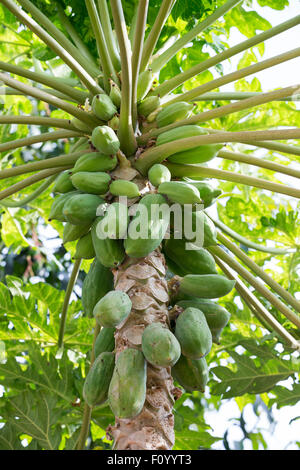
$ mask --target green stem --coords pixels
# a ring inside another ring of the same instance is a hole
[[[73,102],[74,100],[70,98],[70,96],[64,94],[54,89],[44,88],[40,88],[40,91],[47,93],[50,91],[52,97],[55,97],[65,101],[65,102],[69,101]],[[5,96],[5,95],[12,96],[18,96],[22,95],[27,96],[27,94],[25,93],[10,87],[1,87],[0,90],[0,95]]]
[[[150,138],[155,137],[168,130],[184,125],[197,124],[218,118],[263,104],[273,101],[278,98],[292,95],[299,90],[300,85],[299,84],[292,86],[283,88],[274,91],[263,93],[260,95],[225,105],[218,108],[202,112],[180,121],[177,121],[167,126],[158,129],[152,128],[147,134],[143,134],[139,140],[139,142],[145,142]]]
[[[25,179],[15,184],[4,190],[0,191],[0,200],[4,199],[39,181],[53,175],[63,171],[72,167],[71,165],[70,165],[62,167],[49,169],[41,171],[40,172]]]
[[[121,62],[122,78],[121,102],[120,115],[118,134],[121,146],[121,150],[128,156],[132,155],[136,149],[136,142],[133,129],[132,120],[132,80],[131,57],[131,46],[128,37],[126,25],[121,0],[111,0],[111,5],[115,29],[119,45]]]
[[[20,139],[7,142],[0,144],[0,153],[5,151],[12,150],[37,143],[45,142],[50,141],[54,141],[60,139],[68,139],[72,137],[82,136],[82,133],[73,131],[61,130],[49,132],[37,135],[35,135]]]
[[[64,300],[61,317],[60,320],[60,324],[58,340],[58,348],[60,349],[63,345],[63,339],[65,330],[67,314],[69,304],[71,295],[73,291],[77,278],[82,260],[80,257],[79,259],[75,260],[71,274],[68,283],[65,295]]]
[[[49,20],[47,16],[43,14],[41,10],[34,5],[28,0],[20,0],[18,3],[30,13],[33,18],[37,21],[39,25],[44,27],[48,32],[67,53],[75,59],[91,76],[95,75],[95,71],[94,67],[91,67],[91,63],[74,45],[65,35],[62,31],[61,31]]]
[[[260,244],[255,243],[249,240],[242,236],[238,233],[233,230],[219,220],[214,218],[209,214],[207,214],[214,224],[224,232],[232,238],[236,240],[242,244],[257,251],[259,251],[276,255],[285,255],[295,251],[295,249],[288,248],[276,248],[264,246]]]
[[[135,165],[139,171],[146,172],[155,163],[160,163],[166,159],[171,155],[179,152],[197,147],[203,144],[209,144],[235,142],[240,142],[242,141],[254,144],[256,141],[267,140],[298,139],[300,138],[300,129],[294,129],[277,130],[255,131],[225,132],[186,138],[178,140],[158,146],[152,147],[141,154],[139,158],[135,161]],[[158,130],[168,128],[169,131],[170,126],[166,126],[166,128],[161,128]],[[138,141],[139,145],[144,136]],[[151,136],[152,137],[154,133],[150,132]]]
[[[90,65],[91,74],[96,77],[98,76],[100,71],[96,63],[94,58],[91,54],[88,48],[82,40],[73,26],[69,18],[66,14],[62,6],[57,2],[57,9],[59,18],[63,26],[78,49],[81,55],[86,58]]]
[[[92,128],[99,124],[99,120],[91,115],[75,106],[64,101],[46,92],[35,87],[32,87],[26,84],[12,78],[8,75],[0,72],[0,79],[7,85],[20,91],[25,94],[33,97],[39,100],[44,101],[52,105],[65,111],[75,117],[76,117],[88,126],[92,126]]]
[[[182,101],[193,101],[197,96],[224,85],[258,72],[293,59],[300,56],[300,47],[292,50],[257,63],[256,63],[244,68],[210,81],[191,90],[176,96],[161,106],[165,106],[175,102]]]
[[[154,23],[152,27],[144,44],[142,57],[141,62],[140,70],[141,72],[146,69],[149,62],[150,58],[153,53],[162,30],[176,0],[163,0],[156,18]]]
[[[204,20],[183,36],[180,38],[160,56],[152,62],[151,67],[154,73],[159,72],[166,64],[175,55],[190,42],[227,12],[242,0],[228,0],[224,5],[220,7],[216,10]]]
[[[15,166],[11,168],[1,170],[0,175],[0,180],[3,179],[37,171],[53,168],[61,167],[69,165],[72,166],[77,160],[80,156],[88,152],[88,150],[82,150],[75,152],[72,148],[72,153],[68,154],[61,155],[56,157],[49,158],[42,160],[28,163],[21,165]]]
[[[214,66],[221,63],[225,60],[230,58],[244,51],[293,27],[300,23],[300,15],[297,16],[255,36],[240,43],[204,61],[177,75],[156,87],[154,91],[148,95],[157,95],[162,97],[169,93],[176,88],[189,79]]]
[[[254,314],[259,313],[258,318],[260,321],[260,315],[264,321],[289,345],[292,349],[299,350],[299,343],[269,312],[264,306],[256,297],[238,277],[235,272],[231,269],[217,256],[213,255],[217,263],[224,273],[228,278],[236,281],[235,287],[241,296],[246,302],[253,312]],[[252,304],[253,308],[251,308]]]
[[[102,68],[103,73],[104,87],[106,92],[109,93],[110,90],[109,81],[110,78],[119,85],[120,83],[113,66],[106,43],[106,39],[100,21],[97,9],[94,0],[85,0],[85,2],[91,23],[95,38]]]
[[[222,180],[234,182],[240,184],[254,187],[267,190],[273,192],[290,196],[291,197],[300,198],[300,189],[287,186],[282,184],[270,182],[270,181],[229,171],[203,167],[195,165],[183,165],[167,162],[165,164],[169,169],[173,177],[188,177],[192,178],[196,177],[207,178],[214,178]]]
[[[257,96],[258,96],[263,92],[209,92],[202,94],[193,99],[194,102],[203,101],[223,101],[240,100]],[[297,95],[293,95],[292,97],[288,97],[280,98],[276,101],[300,101],[300,94]]]
[[[300,313],[300,302],[298,301],[287,291],[279,284],[275,281],[249,257],[235,244],[231,242],[228,238],[223,235],[222,233],[218,232],[217,237],[220,242],[226,247],[236,256],[250,269],[258,276],[283,299],[289,304],[297,311]],[[299,329],[300,327],[300,317],[294,314],[289,318]]]
[[[300,178],[300,170],[296,170],[296,169],[267,160],[243,153],[224,150],[220,150],[217,157],[240,162],[270,170],[297,178]]]
[[[47,33],[43,27],[38,24],[35,20],[28,15],[11,0],[1,0],[1,3],[19,19],[24,24],[30,29],[62,59],[80,79],[84,84],[88,90],[94,94],[99,93],[103,91],[90,74],[86,71],[86,67],[81,66],[70,53],[55,40],[51,35]]]
[[[78,130],[71,124],[69,120],[65,119],[52,118],[39,116],[7,115],[2,115],[0,118],[0,124],[12,124],[35,125],[39,125],[47,127],[60,128],[74,131],[78,132]]]
[[[102,25],[105,38],[110,58],[111,58],[113,66],[116,72],[119,72],[121,66],[119,53],[118,53],[113,32],[111,25],[110,17],[107,2],[106,0],[98,0],[98,8],[100,19]]]
[[[77,443],[76,449],[79,450],[84,450],[86,441],[88,435],[91,417],[92,412],[92,408],[88,406],[87,402],[85,404],[82,423],[81,430]],[[92,350],[90,367],[91,367],[95,359],[94,351],[94,347],[96,339],[100,331],[100,327],[98,323],[96,322],[95,321],[95,326],[94,333]]]
[[[70,86],[63,83],[60,79],[45,73],[32,72],[32,71],[13,65],[0,61],[0,69],[10,73],[18,75],[29,79],[38,83],[41,83],[63,93],[64,94],[73,99],[80,104],[84,104],[85,100],[90,95],[86,92],[82,91]]]
[[[34,200],[49,188],[49,187],[57,177],[57,174],[55,174],[50,177],[38,187],[35,191],[31,192],[31,194],[18,201],[4,200],[1,201],[0,204],[1,205],[5,207],[22,207],[28,204]]]
[[[140,0],[138,5],[137,18],[137,24],[133,40],[132,49],[132,113],[133,127],[135,128],[136,123],[137,119],[137,90],[138,78],[140,70],[140,66],[142,54],[145,31],[148,9],[149,0]]]
[[[258,292],[264,297],[277,309],[288,319],[295,324],[298,323],[299,325],[299,319],[290,308],[284,304],[267,288],[255,277],[231,256],[224,251],[220,246],[212,246],[208,248],[208,251],[215,255],[222,260],[232,268],[251,285]]]

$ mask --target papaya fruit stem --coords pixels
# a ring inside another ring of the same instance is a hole
[[[29,195],[18,201],[2,200],[0,204],[1,205],[5,207],[22,207],[30,203],[34,200],[50,187],[51,185],[57,177],[57,174],[55,174],[50,177],[43,183],[34,191],[29,194]]]

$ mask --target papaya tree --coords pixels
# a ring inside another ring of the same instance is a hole
[[[34,271],[29,265],[25,276],[7,275],[1,284],[1,355],[0,373],[5,400],[1,410],[0,448],[22,449],[21,439],[27,439],[29,449],[71,449],[112,448],[118,450],[164,450],[209,447],[214,441],[203,421],[202,397],[208,387],[214,404],[220,399],[263,396],[267,405],[296,404],[299,372],[299,227],[296,210],[300,192],[297,186],[300,130],[297,106],[300,85],[294,75],[289,86],[263,91],[256,73],[300,57],[299,47],[263,60],[264,42],[300,25],[300,15],[274,26],[256,12],[251,2],[236,0],[206,0],[201,2],[96,0],[47,2],[43,0],[0,0],[1,30],[0,75],[2,99],[0,121],[2,244],[16,253],[29,246],[47,259],[47,238],[43,247],[39,234],[57,232],[72,264],[66,288],[55,286],[41,278],[33,282]],[[227,42],[232,27],[237,27],[246,39],[230,48]],[[236,56],[241,57],[236,71],[224,74],[223,66]],[[288,1],[260,1],[260,5],[283,10]],[[287,378],[294,379],[291,391],[280,383]],[[235,92],[222,92],[221,87],[233,83]],[[55,270],[69,268],[57,260]],[[198,425],[199,437],[188,427]],[[185,405],[188,397],[193,407]]]

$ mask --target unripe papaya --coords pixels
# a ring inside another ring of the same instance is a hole
[[[188,183],[193,185],[199,190],[200,196],[203,202],[204,206],[204,208],[211,206],[217,197],[221,195],[222,191],[218,189],[214,189],[212,186],[205,182],[199,181],[195,182],[191,181]]]
[[[66,222],[64,226],[63,235],[63,244],[65,244],[69,242],[77,240],[86,234],[90,229],[91,224],[81,225],[74,225],[68,222]]]
[[[139,202],[136,213],[129,224],[127,237],[124,241],[124,245],[127,256],[139,258],[146,256],[157,248],[160,244],[165,236],[169,223],[169,208],[163,196],[158,194],[146,194]]]
[[[111,379],[113,374],[115,363],[115,357],[114,353],[110,352],[102,352],[95,360],[86,377],[83,388],[83,397],[87,404],[91,407],[103,404],[107,400],[108,396],[108,391]]]
[[[71,121],[71,124],[79,130],[86,133],[86,134],[90,134],[91,132],[91,128],[79,119],[75,117],[73,117]]]
[[[185,125],[183,126],[177,127],[168,131],[164,132],[158,136],[156,142],[156,146],[162,145],[173,141],[191,137],[208,134],[208,131],[204,130],[204,129],[197,125]]]
[[[54,184],[53,188],[53,192],[64,193],[62,194],[75,190],[75,188],[72,183],[69,170],[64,172],[63,172],[59,175]]]
[[[148,174],[148,178],[150,182],[153,186],[158,186],[162,183],[171,181],[171,174],[168,168],[165,166],[161,164],[155,164],[149,169]]]
[[[193,108],[193,104],[186,102],[182,101],[174,103],[168,105],[164,108],[157,114],[156,120],[158,128],[164,127],[173,123],[187,118],[190,114]]]
[[[99,230],[110,239],[123,239],[126,235],[129,222],[129,217],[127,205],[117,202],[109,205],[109,206],[103,218],[98,225],[98,230]]]
[[[181,347],[182,354],[192,359],[199,359],[205,356],[210,352],[212,345],[212,335],[209,328],[204,314],[198,309],[191,307],[187,307],[179,316],[176,321],[175,331],[175,335],[179,342]]]
[[[201,298],[212,299],[222,297],[228,294],[233,288],[235,284],[235,281],[229,279],[224,276],[216,274],[207,274],[201,275],[189,274],[180,279],[179,293],[181,293]]]
[[[147,117],[147,116],[158,108],[160,104],[160,100],[158,96],[150,96],[141,101],[138,105],[138,114],[141,116]]]
[[[198,189],[192,185],[188,183],[179,181],[170,181],[161,183],[158,187],[158,193],[163,194],[168,197],[169,201],[178,203],[182,205],[187,204],[192,204],[201,203],[201,198]]]
[[[95,256],[95,251],[93,245],[92,239],[91,232],[88,232],[88,233],[79,239],[76,245],[76,249],[75,253],[73,257],[75,259],[93,259]]]
[[[115,131],[117,131],[119,128],[120,120],[118,116],[116,115],[114,116],[113,117],[113,118],[108,121],[108,123],[109,127],[110,127]]]
[[[108,171],[113,170],[117,165],[118,161],[116,156],[107,155],[100,152],[89,152],[89,153],[82,155],[76,162],[74,167],[71,171],[72,174],[83,171],[89,172],[93,172]]]
[[[104,126],[99,126],[94,128],[91,139],[93,145],[98,151],[107,155],[115,155],[120,147],[120,143],[118,138],[116,134],[111,127],[103,125]]]
[[[199,308],[204,314],[206,318],[209,327],[212,334],[212,339],[214,343],[219,344],[221,332],[228,323],[230,319],[230,314],[225,308],[214,302],[207,299],[194,298],[192,299],[182,300],[177,302],[177,305],[185,309],[189,307]]]
[[[99,222],[101,222],[104,216],[99,216],[94,222],[91,229],[93,244],[97,258],[102,265],[106,267],[115,268],[120,265],[123,261],[125,257],[125,253],[122,241],[108,238],[107,237],[103,238],[103,233],[101,229],[101,224],[99,228],[98,226]]]
[[[63,214],[66,220],[67,221],[75,225],[87,224],[92,222],[96,217],[97,210],[100,205],[106,202],[100,197],[96,195],[92,194],[76,194],[68,199],[64,205],[63,210]]]
[[[140,192],[138,186],[134,182],[126,180],[119,179],[112,182],[109,187],[109,191],[112,195],[117,196],[125,196],[129,198],[134,198],[139,196]]]
[[[94,346],[94,354],[96,359],[101,353],[105,352],[110,352],[114,351],[115,347],[115,339],[114,337],[115,329],[110,327],[102,327],[98,335],[97,336]]]
[[[125,292],[117,290],[112,290],[99,300],[95,306],[93,312],[93,314],[99,324],[104,327],[114,327],[118,325],[127,318],[131,311],[132,303],[129,297]]]
[[[64,207],[66,203],[69,199],[75,195],[78,195],[78,191],[72,191],[67,193],[57,196],[54,200],[51,207],[49,217],[49,221],[54,220],[52,219],[58,220],[62,222],[66,222],[66,218],[63,212]]]
[[[186,273],[186,272],[181,269],[174,261],[169,258],[168,257],[164,251],[164,253],[165,259],[168,270],[174,275],[176,275],[182,277],[187,274]]]
[[[111,85],[110,94],[109,96],[114,105],[119,109],[121,104],[121,91],[117,85],[113,82],[111,80]]]
[[[214,224],[208,216],[202,211],[196,211],[192,213],[192,231],[198,233],[198,239],[199,237],[199,230],[202,230],[202,237],[203,247],[207,247],[217,245],[217,233],[216,228]],[[195,237],[188,241],[196,244],[197,240]]]
[[[142,100],[148,93],[151,88],[153,81],[155,77],[151,69],[147,69],[140,74],[138,78],[137,89],[137,100],[138,102]]]
[[[168,157],[168,161],[173,163],[194,164],[199,164],[207,162],[215,158],[218,153],[223,146],[222,144],[210,144],[206,145],[202,145],[183,151],[175,153]]]
[[[104,94],[98,94],[93,97],[92,102],[92,109],[95,115],[100,119],[104,121],[106,121],[110,120],[113,116],[113,115],[117,113],[117,109],[113,102],[109,96],[103,93]]]
[[[217,274],[216,265],[215,261],[213,257],[206,249],[202,248],[195,249],[191,250],[187,249],[189,243],[184,239],[177,239],[172,238],[165,240],[164,247],[164,251],[170,259],[178,265],[182,270],[186,274]]]
[[[172,375],[177,382],[188,392],[199,391],[203,393],[209,377],[209,372],[207,364],[205,357],[198,359],[191,359],[181,354],[179,361],[173,366],[171,371]]]
[[[147,372],[146,361],[141,351],[137,350],[138,349],[127,348],[120,353],[117,358],[115,367],[108,391],[108,399],[110,407],[113,413],[117,418],[126,419],[130,419],[136,416],[141,412],[145,402],[146,396],[146,388]]]
[[[94,259],[86,276],[83,282],[82,289],[82,297],[81,299],[85,315],[91,318],[93,315],[93,310],[97,302],[106,294],[113,289],[113,275],[110,269],[104,266],[96,259]]]
[[[180,345],[174,334],[160,323],[152,323],[145,328],[142,337],[142,351],[147,361],[151,364],[158,367],[166,367],[173,366],[177,362],[180,357],[181,351]]]
[[[95,172],[82,171],[74,173],[71,177],[71,180],[74,186],[78,189],[86,193],[99,195],[104,194],[108,191],[109,185],[111,178],[109,174],[105,172]]]

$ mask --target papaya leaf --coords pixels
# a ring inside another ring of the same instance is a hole
[[[300,384],[294,383],[292,389],[289,389],[285,387],[279,385],[275,387],[272,389],[272,393],[275,397],[270,399],[270,406],[275,405],[278,407],[276,408],[281,408],[284,406],[291,406],[295,405],[299,403],[300,397]]]

